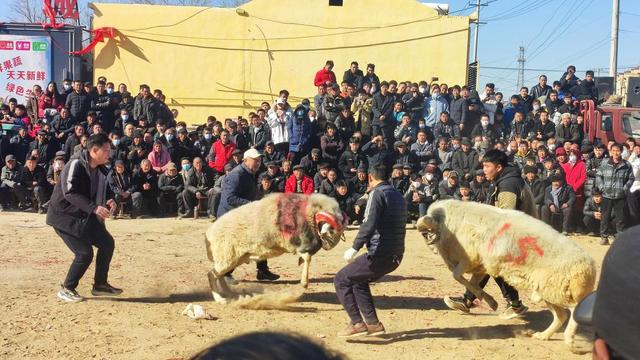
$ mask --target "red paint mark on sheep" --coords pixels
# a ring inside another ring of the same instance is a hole
[[[283,194],[278,197],[277,205],[278,213],[276,224],[285,239],[288,240],[300,231],[303,224],[306,220],[305,215],[305,211],[307,204],[307,200],[305,196],[294,194]]]
[[[498,237],[502,236],[511,226],[511,224],[509,223],[504,223],[500,229],[491,237],[489,242],[487,246],[488,250],[488,251],[492,251],[493,248]]]
[[[530,236],[526,236],[521,238],[517,240],[519,250],[521,254],[515,257],[510,253],[507,257],[507,261],[511,262],[517,265],[522,265],[527,259],[529,255],[529,250],[533,250],[538,256],[543,257],[544,253],[543,249],[537,244],[536,238]]]

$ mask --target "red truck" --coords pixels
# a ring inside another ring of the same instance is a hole
[[[605,106],[598,106],[591,100],[584,100],[580,102],[580,114],[584,117],[583,127],[585,138],[594,143],[606,143],[612,140],[622,144],[628,137],[633,137],[638,145],[640,142],[640,108],[623,107],[619,105]]]

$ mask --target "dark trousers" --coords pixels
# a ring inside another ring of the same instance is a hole
[[[196,195],[196,191],[188,189],[184,189],[180,195],[178,195],[178,204],[179,212],[183,215],[190,214],[194,209],[197,203]],[[219,204],[219,196],[216,200],[215,194],[215,190],[212,188],[205,192],[205,194],[207,197],[207,208],[210,214],[216,215],[216,212],[211,212],[212,209],[217,209],[216,202],[217,200]]]
[[[257,261],[256,264],[256,269],[259,271],[269,271],[268,262],[267,260],[263,260],[261,261]],[[233,272],[235,269],[226,273],[225,276],[230,276],[234,273]]]
[[[505,282],[502,278],[498,277],[494,279],[496,283],[499,287],[501,291],[503,296],[510,304],[517,303],[520,301],[518,291]],[[470,290],[466,290],[464,297],[470,301],[476,300],[476,297]],[[484,289],[490,277],[489,275],[485,275],[479,283],[480,288]]]
[[[181,194],[174,191],[160,191],[157,200],[159,207],[159,216],[167,216],[174,215],[177,210],[178,199],[177,201],[177,197]]]
[[[80,238],[62,231],[55,229],[56,233],[60,236],[69,249],[74,253],[74,259],[69,269],[63,284],[64,288],[75,289],[81,279],[93,260],[93,245],[97,248],[96,264],[95,269],[94,284],[106,284],[108,276],[109,268],[114,250],[114,240],[103,224],[92,215],[84,233]]]
[[[353,324],[362,323],[363,319],[368,324],[377,324],[378,320],[372,295],[370,289],[369,283],[393,271],[399,266],[402,259],[401,255],[386,257],[372,257],[366,254],[357,258],[338,272],[334,279],[334,283],[338,299],[343,306]]]
[[[568,232],[573,212],[572,208],[568,207],[563,209],[557,209],[556,213],[551,211],[548,205],[544,205],[541,209],[541,220],[555,228],[554,223],[554,215],[562,218],[562,231]]]
[[[283,154],[288,154],[289,150],[289,142],[282,142],[274,145],[275,150]]]
[[[583,218],[583,222],[588,232],[597,233],[599,233],[600,229],[600,220],[595,219],[595,217],[585,215]]]
[[[628,201],[629,214],[628,221],[628,226],[634,226],[640,224],[640,190],[638,190],[629,194]]]
[[[13,194],[13,188],[8,185],[4,183],[0,183],[0,205],[9,205],[12,203],[14,195]]]
[[[622,232],[626,228],[627,212],[627,198],[619,199],[611,199],[603,197],[601,209],[602,209],[602,215],[600,223],[600,230],[601,236],[616,235]],[[615,233],[613,227],[612,222],[615,222]]]
[[[138,192],[134,192],[131,196],[132,203],[133,209],[132,216],[149,215],[154,215],[157,209],[157,201],[156,194],[151,192],[146,193]]]
[[[47,187],[42,186],[36,186],[30,189],[24,186],[20,185],[16,185],[14,188],[15,194],[18,199],[19,203],[24,203],[30,200],[34,200],[38,202],[39,206],[41,206],[46,203],[49,199],[49,195]]]

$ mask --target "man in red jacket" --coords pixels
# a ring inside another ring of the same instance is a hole
[[[336,78],[335,74],[332,70],[334,64],[332,60],[327,60],[325,66],[316,73],[314,80],[314,84],[316,87],[322,84],[336,83]]]
[[[231,141],[229,132],[227,130],[223,130],[220,134],[220,139],[213,143],[210,151],[207,157],[209,167],[213,169],[220,174],[224,174],[224,167],[231,158],[233,154],[233,152],[236,148],[236,144]]]
[[[572,188],[575,194],[576,198],[572,211],[574,222],[579,224],[580,216],[576,215],[581,212],[584,206],[585,201],[584,186],[587,177],[586,170],[586,166],[581,156],[580,151],[576,150],[569,151],[568,161],[560,164],[565,174],[565,180],[568,186]]]
[[[293,167],[293,173],[287,180],[285,184],[285,193],[300,193],[304,194],[309,195],[313,193],[314,187],[313,180],[308,176],[304,172],[303,165],[297,165]]]

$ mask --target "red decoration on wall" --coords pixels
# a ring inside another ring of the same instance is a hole
[[[70,54],[75,55],[83,55],[88,53],[94,49],[98,42],[104,42],[106,38],[113,39],[116,33],[116,29],[112,27],[103,27],[96,29],[92,30],[92,41],[84,48],[80,50],[76,51],[70,52]]]

